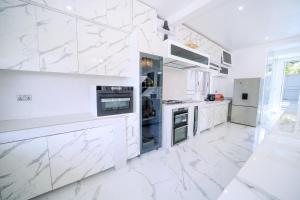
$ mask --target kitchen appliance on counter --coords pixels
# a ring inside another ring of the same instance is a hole
[[[215,94],[215,101],[223,101],[224,99],[224,95],[222,94]]]
[[[173,109],[173,126],[172,141],[172,145],[174,145],[187,139],[188,129],[188,108],[179,108],[177,109]]]
[[[120,114],[133,112],[133,87],[111,86],[96,86],[97,104],[97,116],[103,116]]]
[[[260,78],[247,78],[245,79],[235,79],[234,82],[234,90],[232,102],[231,118],[231,122],[242,124],[256,127],[259,122],[261,113],[260,111],[260,107],[262,94],[262,90],[263,80]]]
[[[162,98],[163,68],[163,58],[158,56],[142,53],[140,55],[140,82],[141,88],[140,92],[141,112],[141,153],[145,153],[158,148],[161,147],[162,117]]]
[[[215,101],[215,94],[208,94],[207,97],[207,99],[205,100],[210,101]]]

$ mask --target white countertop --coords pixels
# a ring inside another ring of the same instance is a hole
[[[229,185],[225,189],[219,199],[220,200],[237,200],[242,199],[246,200],[277,199],[300,200],[300,134],[299,123],[300,125],[299,115],[300,103],[298,107],[292,108],[286,110],[273,128],[271,134],[267,135],[261,144],[257,147],[255,151],[241,170]]]
[[[23,119],[10,120],[0,121],[0,133],[27,129],[38,128],[52,126],[67,124],[80,122],[96,120],[109,118],[114,117],[120,117],[128,115],[126,114],[113,115],[107,116],[103,116],[99,117],[95,116],[90,113],[80,113],[76,114],[66,115],[57,116],[43,117],[39,118]]]
[[[190,106],[202,106],[204,107],[213,105],[226,104],[230,103],[230,100],[225,100],[221,101],[189,101],[177,104],[164,104],[162,105],[166,108],[177,108],[187,106],[187,107]]]
[[[93,115],[90,113],[81,113],[83,114],[78,114],[48,117],[27,119],[10,120],[4,121],[0,121],[0,144],[5,143],[23,140],[63,133],[91,128],[101,126],[105,126],[113,123],[111,122],[121,119],[133,113],[122,114],[98,117]]]

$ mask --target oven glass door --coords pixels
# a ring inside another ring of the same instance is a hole
[[[184,112],[186,113],[176,114],[174,116],[174,127],[177,127],[187,124],[188,120],[188,113]]]
[[[130,103],[131,99],[129,98],[102,98],[101,100],[102,110],[105,111],[123,110],[127,110],[130,109]]]
[[[180,142],[185,140],[187,139],[188,125],[184,125],[186,126],[179,127],[174,129],[173,136],[173,145]]]

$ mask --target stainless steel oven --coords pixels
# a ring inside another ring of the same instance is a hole
[[[187,139],[188,129],[188,109],[186,108],[179,108],[173,110],[173,128],[172,141],[172,145],[174,145],[178,143]]]
[[[97,86],[97,115],[100,116],[112,115],[133,112],[133,87],[110,86],[109,86]]]

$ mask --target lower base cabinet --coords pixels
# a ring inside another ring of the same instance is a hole
[[[214,126],[218,125],[227,121],[228,111],[228,104],[222,104],[224,105],[219,105],[215,107],[214,114]]]
[[[82,179],[114,166],[114,149],[113,145],[114,133],[112,126],[105,126],[93,128],[48,137],[48,143],[53,189],[55,189],[65,185]]]
[[[213,105],[209,107],[200,108],[199,111],[199,115],[198,119],[199,129],[200,132],[208,129],[225,122],[227,121],[228,111],[228,104],[223,104],[219,105]]]
[[[127,116],[126,121],[126,132],[127,150],[127,159],[130,159],[135,157],[139,155],[140,153],[140,141],[139,122],[139,118],[137,114],[131,114]]]
[[[200,108],[199,111],[199,118],[198,116],[199,124],[198,122],[199,126],[199,131],[203,131],[212,127],[213,125],[213,118],[214,108],[212,107],[206,107],[204,108]]]
[[[38,138],[36,139],[24,140],[22,141],[9,143],[0,145],[0,192],[1,196],[0,199],[4,200],[26,200],[52,190],[50,170],[47,143],[47,138]]]

